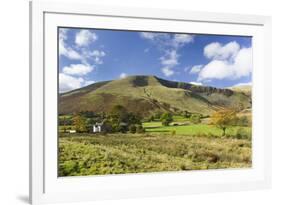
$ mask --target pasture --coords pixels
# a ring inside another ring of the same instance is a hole
[[[161,122],[145,122],[147,123],[143,123],[143,125],[146,130],[146,132],[153,133],[151,132],[160,133],[170,133],[174,131],[176,135],[193,135],[191,136],[200,135],[204,135],[215,136],[220,137],[222,134],[222,130],[217,127],[213,125],[203,124],[194,124],[178,125],[176,126],[172,125],[166,126],[162,126]],[[231,126],[229,126],[226,130],[226,135],[232,136],[236,135],[238,130],[243,131],[246,135],[250,136],[251,134],[251,127]]]

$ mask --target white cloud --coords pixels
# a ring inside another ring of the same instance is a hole
[[[179,64],[179,49],[183,46],[190,43],[194,41],[194,35],[184,34],[175,34],[161,33],[145,32],[141,32],[140,35],[142,38],[150,40],[150,41],[156,45],[163,54],[160,58],[160,62],[162,66],[161,70],[166,77],[169,77],[175,74],[174,68]]]
[[[87,48],[82,48],[81,51],[83,58],[81,60],[84,64],[88,64],[88,61],[93,61],[93,63],[98,64],[103,64],[103,62],[102,58],[107,55],[106,54],[104,51],[99,50],[95,50],[91,51]]]
[[[189,82],[189,83],[195,85],[200,86],[204,85],[200,82]]]
[[[78,78],[62,73],[60,73],[59,76],[59,92],[66,92],[70,90],[76,89],[82,87],[83,83],[84,83],[84,79],[80,77]]]
[[[193,42],[194,38],[194,35],[184,34],[175,34],[173,39],[172,41],[172,45],[175,47],[183,46],[183,45]]]
[[[161,33],[147,32],[140,32],[140,36],[143,38],[151,40],[157,40],[162,38],[166,38],[165,39],[169,37],[169,35],[165,33]]]
[[[177,50],[169,50],[171,51],[166,51],[166,54],[160,58],[161,63],[164,67],[161,69],[164,75],[168,77],[173,75],[174,73],[174,71],[172,70],[175,66],[179,64],[178,61],[179,56],[177,52]]]
[[[171,67],[175,66],[179,63],[178,62],[179,55],[178,55],[176,50],[169,50],[171,51],[167,51],[165,56],[160,57],[161,63],[163,65]]]
[[[95,83],[95,81],[94,81],[88,80],[90,81],[85,80],[81,77],[74,77],[70,75],[63,73],[59,73],[59,92],[61,93],[76,89],[89,85]]]
[[[79,46],[87,46],[91,43],[97,40],[98,37],[97,36],[93,31],[90,31],[88,30],[83,29],[81,30],[76,34],[75,39],[75,43]]]
[[[62,55],[70,59],[77,60],[81,60],[82,58],[82,56],[76,51],[69,46],[66,45],[65,42],[67,39],[67,35],[68,29],[60,29],[59,32],[59,55]]]
[[[195,74],[200,72],[203,66],[204,65],[194,65],[190,70],[189,74],[190,73],[191,74]]]
[[[161,69],[163,73],[166,77],[169,77],[173,75],[174,74],[174,70],[173,72],[172,68],[168,67],[164,67]]]
[[[237,42],[233,41],[234,42],[230,42],[225,45],[224,46],[217,42],[214,42],[207,45],[204,49],[204,54],[207,58],[211,59],[224,60],[230,58],[235,58],[240,49],[240,45]]]
[[[252,71],[252,49],[251,47],[249,48],[243,48],[239,50],[235,56],[230,59],[221,60],[217,59],[214,55],[214,59],[204,66],[199,73],[198,80],[200,81],[214,79],[237,79],[241,77],[248,76]]]
[[[104,51],[95,50],[90,54],[93,56],[94,60],[95,63],[98,64],[102,64],[103,63],[102,58],[103,57],[106,55]]]
[[[63,73],[70,75],[82,76],[87,74],[91,72],[94,68],[92,66],[83,64],[71,64],[71,65],[63,67]]]
[[[232,87],[236,87],[247,86],[252,86],[252,82],[249,82],[245,83],[239,83],[232,86]]]
[[[194,38],[194,35],[186,34],[173,34],[163,33],[145,32],[141,32],[140,35],[143,38],[150,40],[155,43],[157,44],[157,46],[163,49],[163,47],[170,47],[177,48],[189,43],[193,42]]]
[[[119,77],[121,79],[123,79],[127,77],[128,75],[125,73],[121,73]]]

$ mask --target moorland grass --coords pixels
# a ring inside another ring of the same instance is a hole
[[[61,134],[59,140],[59,176],[76,176],[133,173],[157,172],[212,169],[235,168],[246,168],[251,167],[251,141],[246,139],[222,138],[216,138],[180,135],[174,135],[161,133],[129,134],[109,134],[105,135],[97,134]]]

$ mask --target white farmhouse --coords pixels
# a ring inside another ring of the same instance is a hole
[[[95,123],[97,124],[93,125],[93,133],[101,132],[102,130],[103,123]]]

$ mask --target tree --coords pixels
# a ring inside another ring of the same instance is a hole
[[[138,128],[134,125],[130,125],[129,130],[131,133],[136,133],[136,129]]]
[[[121,105],[116,105],[112,108],[111,113],[111,117],[115,120],[119,122],[126,122],[128,117],[128,113],[126,109],[126,108]]]
[[[191,115],[191,113],[186,110],[182,112],[182,114],[185,118],[189,118]]]
[[[190,121],[195,124],[199,124],[201,121],[201,115],[199,114],[192,114],[190,117]]]
[[[213,124],[215,125],[223,131],[222,136],[225,136],[226,131],[227,127],[234,124],[237,118],[235,110],[222,110],[215,112],[211,117],[211,124]]]
[[[86,118],[78,114],[79,115],[75,115],[73,118],[73,123],[76,131],[79,132],[85,132],[87,131],[87,127]]]
[[[121,105],[117,105],[115,106],[114,106],[110,113],[110,114],[108,117],[108,121],[111,123],[112,127],[112,131],[117,132],[121,132],[125,133],[125,132],[129,131],[130,124],[131,125],[136,125],[141,124],[141,116],[137,114],[131,113],[133,112],[128,112],[126,108]]]
[[[167,112],[168,113],[163,113],[161,117],[162,125],[167,126],[173,121],[173,119],[172,114]]]

